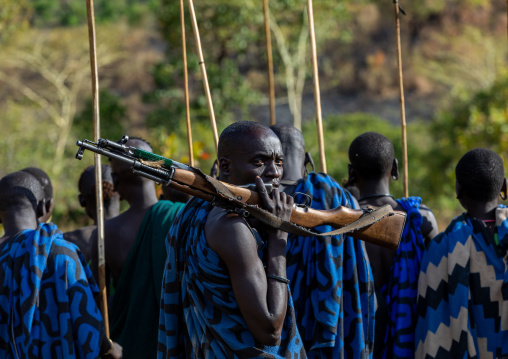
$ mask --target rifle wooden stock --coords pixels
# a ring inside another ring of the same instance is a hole
[[[236,186],[222,182],[213,184],[209,182],[209,178],[198,170],[181,164],[175,165],[175,162],[160,156],[134,148],[129,148],[124,152],[123,144],[101,139],[101,145],[85,140],[76,143],[79,148],[76,158],[81,159],[86,149],[99,154],[122,161],[132,166],[133,172],[157,182],[163,183],[177,190],[205,200],[212,202],[214,198],[219,196],[218,191],[215,186],[227,188],[231,193],[227,194],[228,199],[231,195],[238,201],[251,205],[261,205],[261,201],[257,192],[246,188]],[[360,229],[356,229],[346,233],[355,238],[391,249],[397,249],[403,230],[406,216],[405,212],[393,211],[393,213],[379,220]],[[329,225],[335,229],[339,229],[359,219],[365,212],[361,210],[355,210],[345,207],[340,207],[329,210],[316,210],[309,208],[303,208],[295,206],[291,215],[290,222],[302,227],[311,228],[322,225]],[[141,159],[131,153],[133,149],[137,154],[141,153]],[[220,190],[226,192],[225,188]]]
[[[361,210],[355,210],[343,206],[328,210],[316,210],[309,208],[302,208],[294,206],[291,216],[290,221],[303,227],[311,228],[322,225],[329,225],[335,228],[340,228],[360,218],[365,213]],[[394,211],[394,215],[388,216],[373,224],[347,234],[355,238],[391,249],[397,249],[403,229],[406,217],[405,212]],[[179,169],[175,169],[172,183],[169,186],[175,189],[203,199],[208,201],[212,201],[215,191],[213,186],[202,177],[190,171]],[[223,185],[228,188],[237,199],[244,203],[255,205],[260,205],[261,203],[258,193],[249,189],[235,186],[222,182]]]

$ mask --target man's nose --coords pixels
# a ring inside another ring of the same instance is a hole
[[[269,161],[271,162],[267,165],[265,172],[265,177],[274,178],[280,178],[282,175],[282,167],[275,165],[277,164],[273,161]]]

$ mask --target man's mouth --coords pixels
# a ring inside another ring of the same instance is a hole
[[[280,184],[279,180],[274,179],[272,180],[264,183],[269,184],[270,184],[275,188],[279,188]]]

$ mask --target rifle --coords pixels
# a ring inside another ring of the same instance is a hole
[[[254,185],[237,186],[225,183],[204,174],[201,170],[135,147],[125,145],[129,137],[124,135],[118,143],[107,139],[99,139],[97,143],[85,139],[76,143],[79,148],[76,155],[76,159],[82,159],[85,149],[112,159],[116,159],[130,165],[134,173],[175,189],[210,202],[215,205],[236,213],[245,217],[251,215],[272,226],[288,232],[304,236],[316,236],[335,235],[347,233],[351,236],[358,239],[392,249],[397,249],[403,230],[406,217],[405,212],[395,211],[388,205],[378,208],[371,207],[361,210],[356,210],[343,206],[328,210],[316,210],[300,205],[295,205],[290,218],[290,222],[283,221],[259,207],[261,201]],[[317,233],[311,229],[322,225],[328,225],[338,229],[327,233]],[[266,190],[271,193],[271,187]]]

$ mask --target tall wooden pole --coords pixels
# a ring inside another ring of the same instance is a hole
[[[193,150],[193,145],[191,125],[190,114],[189,96],[188,77],[187,57],[186,44],[185,21],[184,0],[180,0],[180,15],[181,21],[182,43],[183,64],[184,76],[184,97],[186,112],[186,120],[188,141],[189,153],[189,164],[194,167]]]
[[[270,111],[270,124],[273,125],[276,123],[275,108],[275,99],[274,84],[273,63],[271,41],[270,23],[269,14],[269,0],[263,0],[264,16],[265,29],[266,45],[267,52],[268,74],[269,91]]]
[[[316,119],[318,135],[318,140],[320,159],[321,169],[323,173],[327,172],[325,153],[324,138],[323,131],[321,107],[318,69],[317,60],[316,44],[314,27],[313,6],[312,0],[307,0],[307,8],[308,16],[311,51],[313,74],[314,94]]]
[[[101,304],[101,311],[104,321],[106,335],[109,339],[109,324],[107,304],[106,278],[105,261],[104,236],[104,214],[102,184],[102,175],[101,156],[94,153],[96,193],[97,217],[98,253],[98,261],[99,287],[102,299]],[[97,62],[96,37],[93,0],[86,0],[89,38],[91,73],[93,105],[93,117],[94,141],[97,142],[100,137],[99,90],[98,71]]]
[[[402,142],[403,160],[403,185],[404,195],[407,199],[409,197],[408,186],[408,166],[407,143],[406,118],[405,115],[405,104],[403,82],[402,62],[401,47],[400,22],[400,10],[398,1],[394,0],[395,21],[396,25],[397,49],[398,70],[399,82],[400,99],[401,121]]]
[[[204,88],[206,96],[210,119],[211,124],[214,138],[215,146],[216,154],[218,150],[218,135],[216,122],[213,107],[212,99],[209,86],[207,77],[205,64],[203,56],[198,27],[196,17],[192,0],[188,0],[189,10],[191,18],[195,40],[199,63],[202,75]]]

